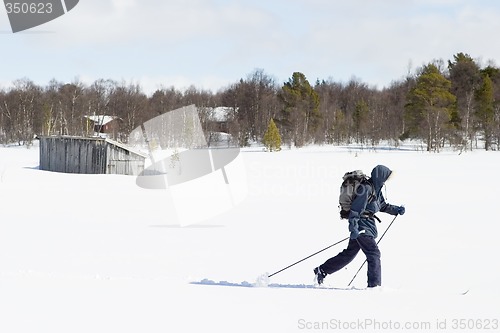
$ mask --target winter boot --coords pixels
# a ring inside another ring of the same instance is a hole
[[[315,279],[315,280],[319,286],[320,285],[324,282],[323,281],[327,274],[322,270],[320,266],[319,266],[314,269]]]

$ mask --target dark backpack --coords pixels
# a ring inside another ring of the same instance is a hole
[[[361,184],[369,183],[368,177],[360,170],[357,170],[345,173],[343,177],[343,182],[340,188],[339,203],[340,211],[340,215],[341,219],[348,219],[352,203],[357,194],[361,194],[360,190],[361,191],[365,191],[365,187],[360,187]]]

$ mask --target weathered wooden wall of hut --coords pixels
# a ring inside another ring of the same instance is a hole
[[[40,169],[50,171],[69,173],[94,174],[110,174],[137,175],[144,170],[145,156],[132,151],[123,145],[108,139],[98,138],[91,138],[69,137],[40,137]]]
[[[107,171],[106,173],[110,174],[133,175],[138,175],[144,170],[145,162],[145,155],[141,155],[130,150],[117,142],[107,139],[108,144],[107,149]]]

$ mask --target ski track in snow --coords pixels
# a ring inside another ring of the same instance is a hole
[[[256,288],[283,289],[314,289],[319,291],[323,290],[327,291],[356,292],[387,293],[395,293],[406,294],[410,293],[419,294],[425,293],[425,290],[407,289],[402,289],[386,287],[367,288],[351,287],[337,287],[326,285],[302,284],[289,284],[271,283],[265,286],[258,285],[258,283],[253,283],[246,281],[239,282],[217,281],[205,278],[199,281],[188,282],[193,285],[208,286],[231,287]],[[459,295],[465,296],[470,293],[470,289],[462,289],[464,290],[450,291],[442,290],[440,294]],[[436,295],[440,293],[432,290],[427,293]]]

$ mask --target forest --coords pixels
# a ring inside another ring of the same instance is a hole
[[[304,73],[293,72],[287,82],[280,82],[262,69],[256,69],[245,77],[216,92],[190,87],[182,91],[174,87],[158,89],[150,95],[145,94],[139,84],[129,84],[101,78],[90,84],[79,82],[63,83],[54,79],[45,86],[39,86],[27,78],[18,79],[8,88],[0,88],[0,144],[31,145],[37,135],[94,136],[86,115],[105,115],[119,117],[120,127],[116,139],[125,142],[129,133],[146,121],[171,110],[193,104],[197,105],[202,126],[207,133],[216,129],[211,121],[213,108],[224,107],[228,110],[226,130],[240,147],[261,142],[270,123],[278,128],[282,145],[299,147],[312,144],[327,144],[340,145],[354,143],[373,146],[384,141],[396,146],[405,140],[411,139],[421,141],[427,151],[438,152],[447,146],[462,151],[475,149],[498,150],[500,146],[500,68],[491,63],[483,65],[466,53],[456,53],[451,60],[432,60],[381,89],[367,85],[354,77],[347,82],[336,82],[332,79],[316,79],[311,83]]]

